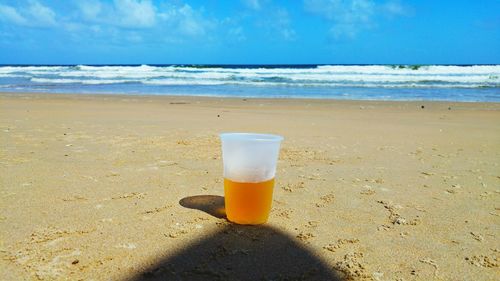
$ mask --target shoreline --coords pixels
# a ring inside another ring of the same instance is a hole
[[[390,104],[412,104],[426,105],[424,103],[440,105],[478,105],[483,106],[492,105],[495,107],[500,104],[499,102],[465,101],[428,100],[381,100],[359,99],[336,99],[314,98],[270,98],[238,97],[197,96],[189,95],[164,95],[146,94],[106,93],[102,94],[90,93],[59,93],[37,92],[4,92],[0,91],[0,97],[33,97],[40,98],[79,99],[93,98],[96,99],[102,98],[103,99],[125,99],[129,98],[140,99],[168,100],[211,101],[219,100],[236,101],[271,102],[300,103],[304,102],[321,104],[328,103],[334,103],[357,104],[366,103],[371,105]]]

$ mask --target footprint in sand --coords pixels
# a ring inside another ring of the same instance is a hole
[[[484,237],[480,234],[475,232],[470,232],[471,236],[472,234],[473,239],[478,240],[476,241],[482,242],[484,241]]]
[[[193,220],[183,223],[176,223],[173,225],[171,225],[172,230],[167,233],[164,233],[164,236],[170,238],[177,238],[189,233],[193,231],[197,231],[198,230],[203,229],[203,225],[196,222],[205,221],[206,219],[207,218],[198,217]]]
[[[118,172],[114,171],[111,171],[104,176],[106,177],[116,177],[120,175]]]
[[[305,183],[303,181],[299,181],[301,182],[289,183],[283,186],[281,186],[282,189],[287,192],[293,192],[298,189],[303,189],[305,187]]]
[[[90,233],[96,230],[95,229],[81,230],[69,230],[63,229],[47,228],[45,229],[41,229],[43,230],[33,232],[30,237],[30,242],[39,243],[47,242],[50,241],[63,237],[75,235],[81,235]]]
[[[393,204],[392,202],[383,200],[378,200],[377,202],[383,205],[385,209],[389,210],[389,218],[390,222],[394,225],[417,225],[421,222],[418,216],[415,218],[411,220],[409,220],[405,218],[400,214],[400,210],[402,209],[402,205]]]
[[[132,198],[141,199],[145,198],[146,194],[145,193],[137,192],[133,192],[129,193],[126,193],[122,195],[110,198],[113,199],[123,199]]]
[[[63,247],[58,243],[66,239],[76,236],[85,235],[94,231],[96,229],[81,230],[58,229],[51,227],[38,230],[34,232],[30,235],[29,239],[19,242],[19,246],[15,252],[7,253],[6,259],[16,263],[26,271],[37,279],[42,280],[52,280],[59,279],[67,275],[68,265],[75,261],[77,256],[81,256],[81,250],[67,247]]]
[[[354,280],[371,279],[371,275],[369,274],[365,265],[360,261],[365,255],[361,252],[352,252],[344,255],[343,260],[336,263],[334,269],[344,274],[342,280]]]
[[[81,255],[81,251],[77,249],[72,251],[68,249],[63,251],[57,255],[53,257],[42,262],[34,261],[30,266],[30,271],[40,280],[51,280],[58,279],[67,274],[68,265],[71,261],[72,264],[76,259],[74,258]]]
[[[290,219],[290,216],[293,211],[288,209],[278,208],[273,208],[272,210],[272,214],[281,218],[283,218]]]
[[[87,198],[79,195],[74,195],[74,196],[66,198],[63,198],[62,201],[69,202],[80,201],[84,201],[88,200]]]
[[[392,226],[384,224],[382,225],[381,225],[377,227],[377,231],[387,231],[391,229],[392,227]]]
[[[434,276],[438,276],[437,275],[439,268],[439,267],[436,262],[436,261],[433,260],[429,258],[426,258],[418,260],[422,263],[427,264],[433,267],[434,267],[435,271],[434,272]]]
[[[306,243],[310,243],[310,241],[307,241],[310,239],[316,236],[313,233],[309,232],[301,232],[295,237],[297,238],[303,242]]]
[[[312,181],[313,180],[317,180],[326,181],[326,179],[322,178],[320,174],[316,173],[313,174],[308,176],[304,175],[299,175],[299,179],[300,178]]]
[[[482,193],[479,196],[481,200],[488,199],[492,197],[493,194],[494,196],[494,193],[486,191]]]
[[[134,243],[122,243],[117,245],[116,244],[115,248],[121,248],[125,249],[132,250],[137,248],[137,245]]]
[[[333,193],[330,193],[320,197],[320,202],[318,203],[316,203],[316,207],[324,207],[333,202],[335,197]]]
[[[345,245],[350,244],[354,244],[359,242],[359,239],[355,238],[351,239],[338,239],[336,242],[332,243],[329,244],[323,247],[323,249],[333,252],[335,252],[339,249]]]
[[[470,264],[478,267],[489,268],[497,268],[499,267],[500,259],[496,256],[479,255],[475,255],[471,257],[465,257],[465,261],[466,261]]]
[[[139,214],[153,214],[161,212],[166,210],[172,207],[173,205],[170,204],[168,205],[163,206],[148,210],[142,212]]]
[[[305,227],[310,228],[315,228],[319,226],[319,221],[309,221],[305,226]]]
[[[188,233],[188,231],[186,230],[176,230],[178,231],[174,231],[169,233],[164,234],[165,237],[172,238],[177,238],[183,235]]]
[[[372,195],[376,193],[374,189],[370,186],[369,185],[365,185],[363,190],[360,193],[360,194],[365,195]]]

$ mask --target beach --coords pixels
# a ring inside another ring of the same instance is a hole
[[[298,280],[494,280],[499,278],[500,237],[500,103],[480,103],[413,101],[363,101],[308,99],[277,99],[111,95],[1,93],[0,98],[0,280],[196,280]],[[223,132],[256,132],[284,135],[279,159],[271,214],[267,224],[260,226],[237,226],[224,219],[222,165],[219,136]]]

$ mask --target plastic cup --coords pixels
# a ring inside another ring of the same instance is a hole
[[[229,221],[240,224],[261,224],[267,222],[271,208],[275,175],[280,146],[283,137],[277,135],[248,133],[224,133],[220,135],[222,144],[223,171],[224,181],[225,205],[226,214]]]

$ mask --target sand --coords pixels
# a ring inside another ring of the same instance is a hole
[[[488,103],[333,101],[327,100],[276,100],[133,96],[87,95],[0,94],[0,280],[237,280],[499,280],[500,247],[500,104]],[[272,213],[267,224],[260,226],[240,226],[229,223],[224,217],[219,132],[244,131],[273,133],[285,136],[278,166]]]

